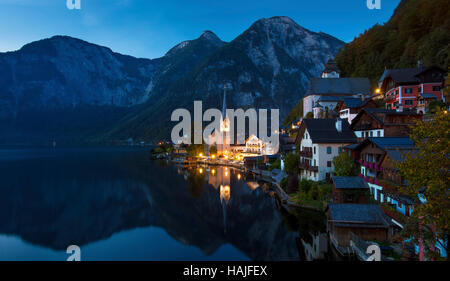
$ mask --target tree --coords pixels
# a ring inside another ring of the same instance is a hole
[[[187,147],[187,151],[190,156],[195,157],[199,156],[202,152],[203,154],[205,150],[205,145],[203,144],[191,144]]]
[[[297,104],[290,112],[286,117],[283,122],[282,125],[286,127],[289,127],[291,123],[292,123],[300,117],[303,116],[303,99],[297,103]]]
[[[217,154],[217,147],[214,145],[212,145],[209,150],[210,155],[214,155]]]
[[[434,114],[439,110],[444,110],[446,108],[446,104],[442,101],[435,100],[431,102],[430,101],[429,108],[429,112],[433,114]]]
[[[285,160],[285,172],[289,175],[297,175],[299,171],[299,156],[298,154],[294,154],[290,153],[286,155]]]
[[[343,152],[341,152],[338,156],[333,159],[334,170],[337,176],[356,176],[357,174],[357,168],[354,161],[353,161],[347,153]]]
[[[407,181],[408,184],[404,187],[400,187],[401,191],[409,195],[413,198],[423,198],[426,200],[414,208],[413,217],[419,221],[422,229],[434,234],[429,237],[420,232],[421,239],[433,239],[427,244],[441,243],[440,239],[447,240],[449,233],[450,211],[450,156],[450,115],[445,111],[438,111],[431,122],[419,121],[412,129],[411,137],[418,152],[406,155],[404,161],[399,163],[400,173]],[[448,251],[448,244],[442,243],[447,245],[441,245]]]
[[[306,119],[310,119],[314,118],[314,116],[313,112],[308,112],[305,117]]]

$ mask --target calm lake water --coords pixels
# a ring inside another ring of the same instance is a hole
[[[222,168],[185,170],[162,161],[152,161],[148,159],[148,149],[138,148],[42,148],[38,149],[0,149],[0,173],[1,177],[0,196],[0,260],[67,260],[66,248],[70,245],[78,245],[81,249],[81,260],[292,260],[307,259],[311,252],[320,253],[315,247],[320,237],[308,234],[321,232],[321,222],[311,218],[310,214],[299,214],[305,218],[300,221],[277,209],[276,202],[270,195],[267,184],[244,175],[235,170]],[[298,244],[307,250],[299,252]]]

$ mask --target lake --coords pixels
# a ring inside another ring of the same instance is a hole
[[[153,161],[149,159],[148,148],[42,148],[12,149],[0,149],[0,173],[2,181],[0,188],[0,260],[48,260],[65,261],[69,255],[65,251],[70,244],[80,246],[82,260],[151,260],[166,261],[175,260],[188,261],[231,260],[243,261],[247,260],[276,261],[305,259],[320,252],[314,245],[321,243],[319,237],[309,234],[323,231],[320,220],[311,220],[311,215],[303,214],[304,220],[300,222],[291,215],[278,209],[267,184],[235,170],[221,167],[184,169],[163,161]]]

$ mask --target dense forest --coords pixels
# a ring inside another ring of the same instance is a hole
[[[450,0],[402,0],[389,21],[383,25],[375,25],[348,44],[336,57],[339,66],[342,71],[341,76],[346,77],[369,77],[374,85],[386,68],[415,67],[418,60],[422,60],[425,66],[435,64],[447,69],[450,59]]]

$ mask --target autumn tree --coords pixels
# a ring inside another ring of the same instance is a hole
[[[421,237],[428,242],[423,244],[433,245],[439,242],[446,250],[449,244],[441,242],[447,240],[449,233],[450,211],[450,175],[449,171],[450,165],[450,115],[445,111],[438,111],[431,122],[420,121],[412,129],[411,137],[417,149],[417,153],[411,153],[405,156],[405,160],[399,164],[400,172],[402,176],[406,179],[408,184],[404,187],[401,187],[401,191],[409,195],[413,198],[422,198],[422,204],[417,204],[414,209],[413,216],[419,223],[419,234],[412,234],[416,238]],[[425,235],[425,232],[432,233],[432,235]]]
[[[357,174],[357,168],[354,161],[353,161],[347,153],[343,152],[333,159],[333,161],[334,169],[337,176],[356,176]]]

